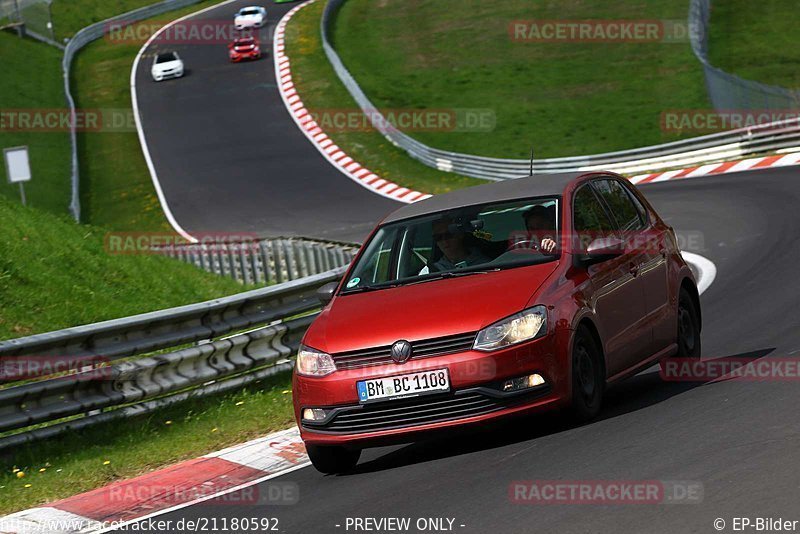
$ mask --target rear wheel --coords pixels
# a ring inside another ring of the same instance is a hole
[[[309,457],[314,467],[323,474],[333,474],[347,472],[355,468],[359,459],[361,452],[360,450],[351,450],[335,446],[328,446],[306,445],[306,449]]]
[[[603,368],[601,352],[594,338],[585,326],[580,326],[575,335],[572,353],[572,392],[571,411],[575,419],[580,422],[588,421],[596,417],[600,411],[605,387],[605,374]]]
[[[678,352],[677,357],[699,359],[701,355],[701,341],[698,314],[695,304],[689,293],[685,288],[681,288],[679,296],[678,311],[678,329],[677,336]]]

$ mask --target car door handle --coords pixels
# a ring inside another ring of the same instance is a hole
[[[638,274],[639,270],[639,266],[635,264],[630,264],[629,267],[629,272],[632,276],[636,277]]]

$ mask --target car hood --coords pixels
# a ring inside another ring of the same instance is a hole
[[[305,335],[304,342],[309,346],[328,353],[335,353],[389,345],[400,339],[412,341],[478,331],[496,321],[525,309],[533,294],[556,269],[558,261],[548,263],[428,282],[336,297],[314,322]]]
[[[179,60],[174,60],[176,61],[171,61],[163,63],[156,64],[152,67],[154,71],[158,71],[169,70],[180,67],[183,63]]]
[[[249,15],[237,15],[235,18],[236,21],[241,20],[257,20],[262,18],[262,15],[258,14],[251,14]]]

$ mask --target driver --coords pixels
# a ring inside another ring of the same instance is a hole
[[[454,232],[450,230],[452,221],[448,216],[434,222],[432,226],[433,232],[433,241],[442,253],[442,257],[433,264],[436,271],[448,271],[488,262],[492,260],[476,247],[468,247],[466,240],[466,233],[460,230]]]
[[[550,254],[556,249],[556,227],[555,206],[547,207],[541,205],[537,205],[524,212],[523,216],[527,230],[532,240],[537,242],[542,252]]]

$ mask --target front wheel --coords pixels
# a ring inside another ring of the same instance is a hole
[[[681,288],[679,296],[678,309],[678,329],[677,336],[678,352],[677,357],[699,359],[701,355],[701,341],[698,314],[694,302],[689,293],[685,288]]]
[[[573,344],[572,357],[572,392],[571,411],[574,418],[579,422],[586,422],[596,417],[600,413],[605,386],[605,376],[601,352],[594,338],[585,326],[581,326],[577,330]]]
[[[341,447],[333,446],[306,445],[306,449],[313,466],[320,472],[326,474],[336,474],[350,471],[355,468],[359,459],[361,452],[360,450],[352,450]]]

